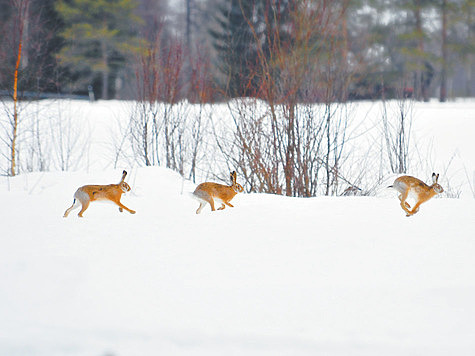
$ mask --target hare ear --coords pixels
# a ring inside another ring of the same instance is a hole
[[[432,175],[432,180],[434,184],[437,183],[438,177],[439,175],[434,172]]]
[[[436,178],[435,182],[438,183],[439,175],[438,173],[436,176]]]
[[[232,171],[230,175],[231,181],[233,184],[236,183],[236,172],[234,171]]]
[[[121,182],[123,182],[127,174],[128,173],[124,170],[122,174]]]

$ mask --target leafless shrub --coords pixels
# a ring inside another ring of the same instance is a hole
[[[252,96],[263,100],[245,98],[232,100],[229,106],[234,125],[234,137],[226,139],[227,145],[222,144],[223,137],[217,138],[220,150],[227,157],[232,157],[233,164],[240,169],[248,190],[295,196],[314,196],[319,193],[329,195],[338,194],[340,181],[343,176],[341,166],[345,158],[343,154],[347,136],[348,112],[345,112],[345,105],[339,103],[340,95],[348,84],[346,66],[340,72],[334,62],[341,50],[339,26],[345,14],[347,2],[343,2],[337,6],[328,1],[322,1],[317,4],[303,1],[296,3],[277,2],[269,5],[264,14],[265,29],[263,36],[250,19],[246,20],[253,34],[258,54],[258,64],[250,64],[255,71],[253,75],[259,84],[257,91]]]
[[[81,167],[87,168],[89,164],[88,160],[90,144],[90,130],[88,126],[76,119],[77,113],[68,112],[65,105],[58,101],[55,107],[57,111],[47,118],[51,140],[50,145],[50,151],[54,167],[62,171],[67,171]]]
[[[132,121],[128,120],[123,120],[122,116],[115,116],[115,124],[113,128],[111,128],[109,139],[110,154],[112,158],[114,168],[118,167],[119,163],[125,162],[127,166],[132,167],[136,164],[136,158],[133,154],[133,150],[130,144],[130,134],[131,132],[130,125]],[[123,108],[122,112],[128,112],[130,109],[129,105]]]
[[[385,141],[385,148],[391,172],[396,173],[407,173],[409,166],[413,117],[414,99],[406,97],[401,93],[398,100],[389,102],[383,100],[383,110],[382,117],[383,133]]]
[[[135,154],[143,165],[162,165],[178,172],[182,175],[195,179],[199,162],[202,157],[201,151],[203,146],[202,137],[206,124],[206,103],[212,96],[212,90],[209,79],[209,68],[206,60],[198,51],[194,59],[187,62],[191,67],[191,77],[186,86],[183,68],[185,63],[184,44],[176,39],[167,41],[166,46],[162,42],[161,36],[157,34],[154,41],[150,42],[137,61],[136,75],[139,97],[132,110],[129,123],[131,145]],[[197,110],[184,99],[188,96],[197,104]],[[191,91],[186,95],[186,90]]]

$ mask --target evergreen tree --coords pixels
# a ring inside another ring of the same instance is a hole
[[[134,0],[73,0],[69,1],[61,0],[57,4],[56,9],[67,26],[61,34],[65,41],[65,45],[58,56],[62,64],[69,69],[73,76],[73,80],[78,87],[84,90],[90,84],[100,75],[102,90],[102,98],[107,99],[110,91],[109,84],[109,79],[119,68],[123,67],[127,55],[136,50],[139,42],[134,32],[134,27],[141,21],[133,13],[136,6]]]
[[[362,82],[380,89],[382,95],[392,97],[392,96],[411,95],[418,99],[428,99],[430,85],[434,74],[435,56],[429,47],[431,34],[428,30],[425,16],[433,5],[431,0],[366,0],[366,9],[363,16],[355,17],[357,21],[366,20],[369,33],[368,42],[365,46],[365,51],[372,50],[368,53],[373,66],[373,73],[363,74]]]
[[[462,68],[465,78],[465,85],[460,90],[458,94],[469,97],[473,96],[475,93],[475,82],[474,78],[475,64],[475,24],[474,20],[475,0],[451,0],[449,3],[455,11],[451,15],[449,12],[449,23],[452,28],[448,46],[451,52],[455,52],[460,59]]]
[[[217,66],[223,76],[221,85],[227,96],[244,96],[255,91],[255,82],[252,76],[253,72],[253,68],[256,64],[257,58],[257,53],[253,44],[255,41],[255,37],[251,30],[248,21],[255,21],[255,13],[261,0],[252,0],[248,1],[234,0],[223,0],[216,10],[218,14],[215,19],[218,25],[218,30],[210,30],[210,34],[213,39],[213,45],[217,53]]]
[[[402,42],[401,52],[405,60],[405,70],[413,74],[413,91],[415,99],[423,99],[428,102],[429,94],[429,89],[434,73],[433,63],[434,59],[426,49],[425,45],[429,37],[428,33],[424,27],[423,12],[433,5],[432,0],[398,0],[393,4],[397,9],[407,16],[400,17],[405,21],[396,20],[403,32],[399,35]]]

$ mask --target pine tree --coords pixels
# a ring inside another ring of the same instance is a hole
[[[423,99],[428,102],[429,94],[429,88],[434,72],[433,66],[431,63],[431,55],[426,51],[425,44],[429,37],[424,27],[423,12],[429,7],[433,5],[431,0],[399,0],[394,3],[395,9],[401,11],[406,14],[406,21],[401,22],[400,25],[403,31],[400,35],[402,42],[401,52],[405,58],[405,69],[413,74],[414,97],[417,99]]]
[[[254,13],[258,8],[260,0],[243,1],[239,0],[223,0],[217,10],[218,14],[215,19],[219,28],[218,30],[209,30],[214,42],[213,44],[217,54],[217,65],[224,79],[221,80],[223,89],[228,97],[244,96],[255,91],[255,83],[252,76],[253,68],[256,64],[257,58],[257,53],[253,44],[254,40],[254,36],[251,31],[248,21],[254,21]]]
[[[131,0],[73,0],[69,1],[59,0],[56,9],[67,26],[61,34],[66,43],[58,56],[62,64],[68,68],[75,76],[74,80],[77,86],[83,89],[91,83],[100,74],[102,89],[102,98],[107,100],[109,92],[109,80],[113,70],[123,66],[126,56],[136,50],[139,41],[134,34],[134,26],[140,22],[139,18],[134,15],[135,3]]]

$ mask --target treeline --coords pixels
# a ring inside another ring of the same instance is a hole
[[[37,95],[46,93],[92,95],[96,98],[109,99],[113,98],[174,103],[185,98],[193,102],[213,102],[233,97],[255,97],[271,102],[287,101],[305,103],[400,97],[406,96],[421,100],[437,97],[443,102],[450,96],[474,96],[473,61],[475,49],[473,12],[475,0],[170,0],[0,0],[0,89],[3,96],[13,95],[16,75],[19,95]]]

